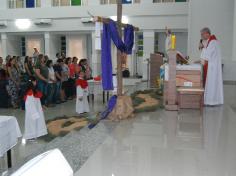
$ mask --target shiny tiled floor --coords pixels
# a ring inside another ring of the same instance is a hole
[[[221,107],[205,108],[203,115],[196,111],[191,110],[187,111],[182,111],[178,114],[174,112],[159,111],[151,113],[145,113],[137,115],[134,119],[120,122],[114,130],[106,130],[108,134],[107,136],[102,133],[106,127],[101,127],[100,131],[105,137],[95,150],[90,151],[91,155],[85,162],[80,169],[74,169],[76,176],[236,176],[236,86],[228,85],[225,88],[225,105]],[[48,144],[42,141],[34,143],[28,143],[24,146],[20,145],[16,146],[13,151],[13,166],[18,161],[22,161],[30,155],[37,154],[37,150],[45,150],[61,145],[64,140],[64,143],[62,147],[64,155],[69,159],[73,159],[68,153],[67,145],[74,143],[81,134],[73,133],[64,138],[56,140]],[[69,115],[74,115],[74,100],[53,108],[48,109],[45,113],[47,119],[66,114]],[[7,114],[16,116],[23,131],[24,127],[24,111],[14,110],[0,110],[0,115]],[[101,110],[103,106],[98,99],[93,108],[94,112]],[[94,129],[91,133],[99,139],[99,135]],[[92,137],[88,143],[94,145]],[[74,151],[80,150],[76,144],[76,147]]]
[[[152,113],[139,114],[136,118],[128,121],[122,121],[118,126],[75,175],[78,176],[236,176],[236,111],[233,110],[236,105],[236,86],[225,86],[225,92],[226,102],[224,106],[220,107],[206,107],[202,116],[198,111],[182,111],[178,114],[175,112],[160,111]]]

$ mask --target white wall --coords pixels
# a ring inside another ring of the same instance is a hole
[[[7,41],[6,47],[7,51],[6,50],[7,55],[16,56],[21,56],[21,37],[19,36],[8,36]]]
[[[56,59],[56,54],[60,52],[61,50],[61,42],[60,37],[62,36],[56,35],[51,35],[50,38],[50,52],[49,56],[51,60],[55,61]]]
[[[76,56],[79,60],[83,58],[87,58],[87,43],[86,45],[87,39],[86,35],[83,35],[69,34],[67,35],[66,36],[67,53],[67,56],[73,57]]]
[[[187,55],[187,51],[188,39],[188,33],[186,32],[173,32],[176,36],[176,44],[177,50],[181,52],[182,54]],[[165,53],[165,42],[166,36],[164,32],[158,32],[158,45],[159,43],[158,47],[159,51]]]
[[[0,16],[0,20],[7,20],[9,25],[5,28],[0,28],[0,32],[18,32],[16,33],[25,32],[41,32],[47,31],[51,32],[56,31],[90,31],[94,30],[94,24],[83,24],[80,18],[85,17],[89,17],[87,10],[91,13],[96,16],[103,16],[107,17],[116,15],[116,5],[90,5],[92,6],[76,7],[46,7],[31,9],[15,9],[1,10]],[[183,29],[187,29],[188,15],[188,3],[155,3],[151,4],[144,4],[124,5],[123,10],[123,14],[129,18],[129,23],[139,27],[141,29],[164,29],[167,24],[170,28]],[[30,18],[32,21],[32,26],[27,30],[20,30],[16,27],[14,22],[16,17],[19,18]],[[48,18],[52,19],[52,25],[45,26],[35,25],[34,21],[41,18]]]
[[[233,62],[232,52],[233,38],[233,25],[235,20],[234,17],[234,0],[191,0],[189,4],[189,27],[188,49],[189,55],[193,58],[199,58],[200,54],[198,50],[198,45],[200,38],[200,30],[204,27],[208,27],[211,29],[212,33],[216,35],[221,44],[222,54],[222,60],[225,65],[223,74],[224,80],[236,80],[236,70],[235,68],[236,62]]]
[[[224,60],[232,60],[232,42],[233,26],[234,4],[233,0],[191,0],[189,6],[190,4],[189,15],[189,40],[188,51],[191,56],[195,57],[199,57],[198,45],[200,38],[200,30],[204,27],[210,27],[213,34],[215,34],[221,43],[222,51],[222,56]]]
[[[233,50],[232,48],[233,52],[232,50],[232,56],[234,57],[232,57],[235,62],[236,60],[236,0],[234,0],[234,18],[233,22],[234,20],[233,26],[234,24],[233,29],[234,32],[233,37]]]
[[[26,55],[28,56],[32,56],[34,52],[34,49],[32,48],[36,47],[40,53],[44,53],[44,39],[42,35],[32,35],[28,36],[25,36],[26,48]]]

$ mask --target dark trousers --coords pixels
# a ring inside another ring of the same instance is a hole
[[[48,84],[47,93],[48,91],[47,96],[47,104],[52,104],[53,100],[54,92],[55,94],[56,87],[54,83],[50,83]]]
[[[47,92],[48,85],[49,84],[44,81],[40,80],[38,80],[37,85],[38,90],[41,92],[42,92],[43,96],[41,99],[41,104],[44,105],[45,105],[47,97],[48,91]]]
[[[53,97],[53,102],[56,103],[60,102],[61,100],[60,95],[61,87],[62,83],[58,81],[58,82],[55,83],[55,89]]]

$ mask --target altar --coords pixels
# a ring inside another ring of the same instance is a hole
[[[162,68],[163,68],[164,76],[164,101],[165,105],[168,105],[168,97],[173,99],[173,103],[176,105],[178,110],[183,109],[199,109],[202,111],[203,104],[204,98],[204,94],[202,73],[203,73],[201,64],[196,64],[182,65],[178,64],[174,66],[170,67],[169,64],[165,64]],[[170,80],[172,81],[171,86],[170,84]],[[170,79],[170,73],[172,77]]]

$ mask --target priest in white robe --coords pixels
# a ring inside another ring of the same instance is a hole
[[[220,46],[219,42],[214,35],[211,35],[211,32],[209,28],[205,28],[201,30],[201,36],[203,40],[207,40],[207,44],[203,49],[201,55],[201,59],[203,60],[204,64],[204,76],[205,78],[204,83],[205,87],[204,102],[205,105],[215,106],[216,105],[220,105],[224,104],[223,86],[222,71],[221,53]]]

